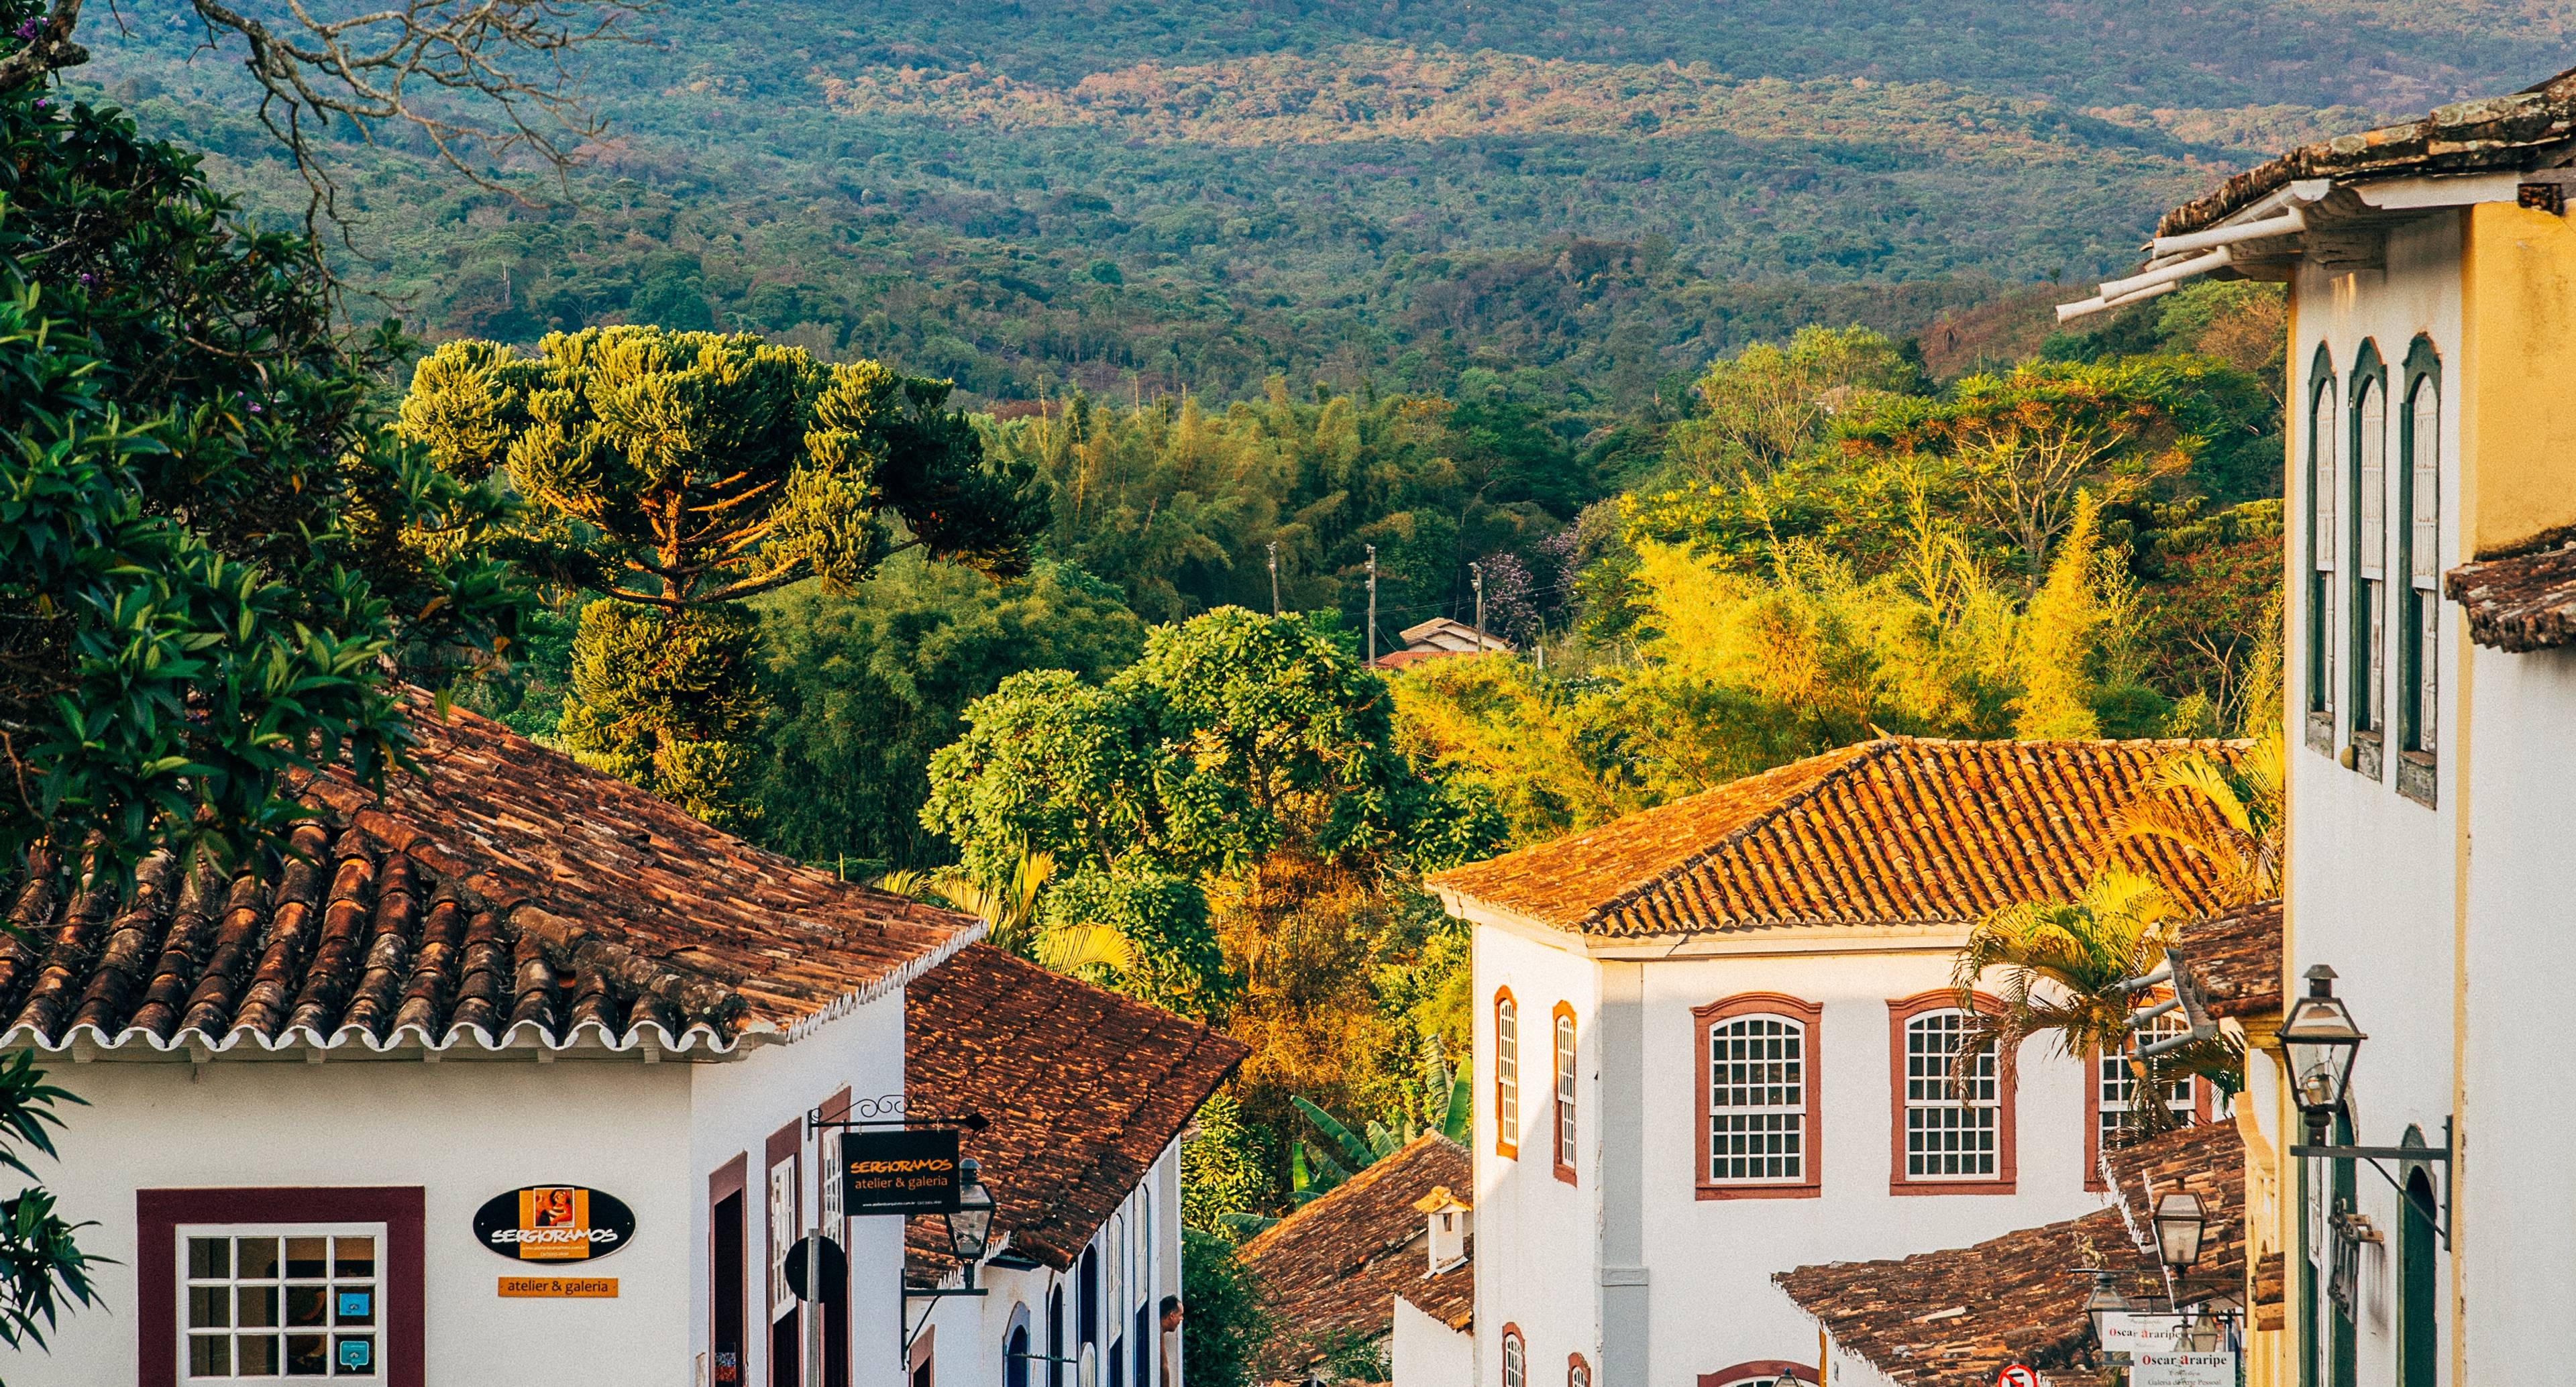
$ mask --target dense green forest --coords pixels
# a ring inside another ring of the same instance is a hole
[[[1435,393],[1468,366],[1533,372],[1570,409],[1635,408],[1666,378],[1809,321],[1861,322],[1899,336],[2020,284],[2121,264],[2159,207],[2261,151],[2441,99],[2516,87],[2545,73],[2570,21],[2557,10],[2291,0],[2146,11],[2102,0],[2038,9],[2010,4],[1471,5],[1018,3],[958,22],[947,8],[906,2],[856,14],[779,0],[668,4],[635,21],[637,44],[588,53],[583,73],[611,127],[570,183],[577,210],[535,173],[502,171],[531,206],[433,171],[416,136],[343,152],[368,259],[348,268],[426,333],[531,342],[543,332],[620,321],[756,330],[833,355],[956,379],[967,402],[1024,399],[1078,385],[1097,395],[1256,397],[1268,376]],[[272,216],[300,211],[304,196],[239,98],[242,78],[178,13],[146,8],[78,76],[215,157],[214,173]]]

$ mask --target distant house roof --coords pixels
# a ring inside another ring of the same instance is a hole
[[[1378,656],[1375,662],[1376,667],[1393,670],[1402,669],[1421,662],[1470,656],[1474,652],[1443,650],[1421,650],[1405,649]]]
[[[2208,863],[2159,840],[2114,841],[2114,821],[2122,807],[2146,791],[2159,762],[2190,750],[2232,759],[2243,744],[2211,741],[2053,741],[1977,742],[1888,737],[1809,758],[1542,845],[1433,875],[1429,883],[1445,900],[1479,903],[1597,940],[1650,939],[1811,926],[1885,927],[1970,924],[2006,904],[2073,894],[2111,857],[2163,881],[2192,909],[2217,906]]]
[[[2090,1350],[2084,1305],[2092,1282],[2069,1272],[2092,1266],[2112,1271],[2131,1300],[2162,1304],[2167,1288],[2151,1246],[2154,1196],[2179,1187],[2199,1195],[2211,1219],[2192,1283],[2233,1287],[2242,1283],[2244,1268],[2242,1143],[2231,1122],[2191,1126],[2105,1155],[2117,1190],[2112,1206],[2083,1217],[2017,1231],[1964,1248],[1922,1253],[1900,1259],[1801,1267],[1773,1278],[1845,1351],[1858,1355],[1902,1387],[1987,1387],[2008,1364],[2022,1363],[2044,1371],[2082,1366]]]
[[[1467,1150],[1437,1134],[1426,1134],[1365,1168],[1248,1241],[1241,1250],[1242,1261],[1262,1282],[1279,1322],[1259,1369],[1266,1380],[1300,1379],[1340,1336],[1357,1334],[1374,1340],[1392,1330],[1392,1298],[1398,1296],[1457,1330],[1470,1327],[1473,1305],[1473,1261],[1430,1275],[1426,1215],[1413,1207],[1436,1187],[1472,1189],[1471,1159]]]
[[[1248,1051],[1246,1045],[1209,1027],[1041,967],[988,945],[977,943],[917,979],[906,988],[906,1107],[917,1115],[984,1114],[987,1130],[965,1134],[963,1153],[977,1158],[996,1201],[995,1232],[1009,1235],[1009,1250],[1059,1270],[1066,1269]],[[908,1269],[928,1281],[954,1264],[936,1219],[915,1219],[908,1231]]]
[[[318,817],[293,833],[293,856],[189,874],[167,853],[146,860],[126,892],[99,885],[62,892],[49,862],[21,872],[7,910],[17,936],[0,935],[0,1046],[255,1055],[307,1047],[388,1051],[483,1049],[732,1051],[744,1035],[794,1035],[900,984],[975,936],[979,922],[841,881],[718,832],[662,800],[461,710],[441,719],[424,693],[407,694],[421,774],[392,773],[379,797],[336,768],[296,788]]]
[[[2229,1018],[2279,1018],[2283,1007],[2283,924],[2281,900],[2274,898],[2184,924],[2179,931],[2173,952],[2182,958],[2211,1016]]]
[[[1510,653],[1515,647],[1489,630],[1479,637],[1475,626],[1444,617],[1436,617],[1404,629],[1398,633],[1410,650],[1455,653],[1484,651]]]
[[[2535,551],[2460,565],[2445,576],[2446,593],[2464,608],[2471,638],[2482,645],[2510,652],[2524,652],[2576,644],[2576,540],[2566,540]]]
[[[2567,71],[2518,93],[2449,104],[2408,122],[2339,136],[2301,146],[2229,178],[2212,191],[2166,212],[2159,226],[2158,235],[2181,235],[2211,227],[2286,185],[2302,180],[2343,180],[2464,173],[2526,168],[2562,162],[2576,150],[2576,70]]]

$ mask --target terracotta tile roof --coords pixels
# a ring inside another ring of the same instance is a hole
[[[1265,1381],[1301,1379],[1336,1337],[1356,1333],[1375,1338],[1390,1333],[1395,1295],[1457,1329],[1469,1327],[1473,1307],[1472,1238],[1469,1263],[1429,1276],[1426,1217],[1413,1206],[1436,1186],[1462,1191],[1473,1186],[1470,1153],[1444,1137],[1428,1133],[1378,1161],[1248,1241],[1240,1251],[1243,1262],[1260,1280],[1280,1321],[1259,1366]]]
[[[2416,120],[2306,144],[2231,177],[2211,192],[2166,212],[2157,234],[2179,235],[2207,228],[2295,179],[2347,179],[2465,173],[2541,166],[2576,147],[2576,69],[2514,94],[2467,101],[2441,107]]]
[[[2277,898],[2256,903],[2225,914],[2194,920],[2181,927],[2173,952],[2181,956],[2210,1016],[2233,1018],[2279,1018],[2283,1007],[2283,927],[2281,902]]]
[[[1972,1246],[1888,1260],[1803,1267],[1773,1277],[1789,1296],[1820,1322],[1836,1343],[1904,1387],[1988,1387],[2003,1367],[2019,1362],[2045,1371],[2075,1368],[2089,1363],[2090,1335],[2082,1307],[2092,1287],[2089,1278],[2069,1273],[2091,1265],[2114,1271],[2124,1296],[2162,1305],[2168,1288],[2152,1253],[2139,1245],[2130,1224],[2147,1231],[2148,1178],[2160,1193],[2182,1178],[2216,1216],[2190,1285],[2238,1287],[2243,1269],[2242,1150],[2231,1123],[2186,1128],[2109,1156],[2119,1183],[2116,1204],[2081,1218],[2016,1231]]]
[[[2193,908],[2215,906],[2207,863],[2159,841],[2112,842],[2112,822],[2165,758],[2190,750],[2234,757],[2242,743],[2166,741],[1974,742],[1888,737],[1808,758],[1566,838],[1435,875],[1429,882],[1446,900],[1471,900],[1597,939],[1655,938],[1804,926],[1966,925],[2009,903],[2074,894],[2109,854],[2161,880]]]
[[[895,985],[973,937],[976,921],[836,880],[707,827],[664,801],[460,710],[443,723],[417,693],[410,696],[421,775],[395,774],[379,798],[334,769],[297,789],[318,818],[296,830],[286,859],[188,874],[167,854],[146,861],[125,893],[98,886],[62,892],[52,870],[23,871],[7,901],[17,937],[0,936],[0,1046],[196,1049],[252,1055],[309,1045],[368,1049],[705,1047],[727,1053],[743,1035],[793,1035]]]
[[[1391,670],[1399,670],[1418,663],[1436,660],[1470,657],[1472,652],[1437,650],[1408,650],[1395,651],[1379,656],[1375,663],[1376,667]]]
[[[2446,575],[2445,590],[2449,598],[2462,604],[2472,638],[2479,644],[2510,652],[2526,652],[2576,643],[2576,540],[2516,556],[2488,559],[2460,566]]]
[[[997,1202],[996,1229],[1010,1236],[1009,1250],[1056,1269],[1065,1270],[1248,1051],[1242,1043],[1211,1028],[1038,966],[988,945],[977,943],[915,980],[906,989],[906,1105],[915,1113],[981,1112],[992,1125],[965,1137],[964,1153],[977,1158]],[[927,1281],[954,1264],[937,1219],[915,1219],[907,1231],[908,1263],[916,1276]]]

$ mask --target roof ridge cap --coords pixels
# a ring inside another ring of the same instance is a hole
[[[1806,785],[1780,799],[1710,843],[1589,910],[1572,925],[1577,933],[1585,932],[1613,912],[1696,868],[1758,827],[1765,826],[1808,801],[1826,785],[1857,768],[1889,754],[1900,745],[1919,740],[1899,734],[1883,734],[1868,741],[1818,754],[1818,758],[1841,754],[1845,759]],[[1800,764],[1793,762],[1755,774],[1766,774]],[[1706,793],[1716,793],[1728,787],[1719,786]]]

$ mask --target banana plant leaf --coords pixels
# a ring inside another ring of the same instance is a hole
[[[1292,1103],[1322,1135],[1337,1147],[1347,1169],[1364,1168],[1378,1158],[1379,1151],[1317,1105],[1302,1096],[1292,1096]]]

